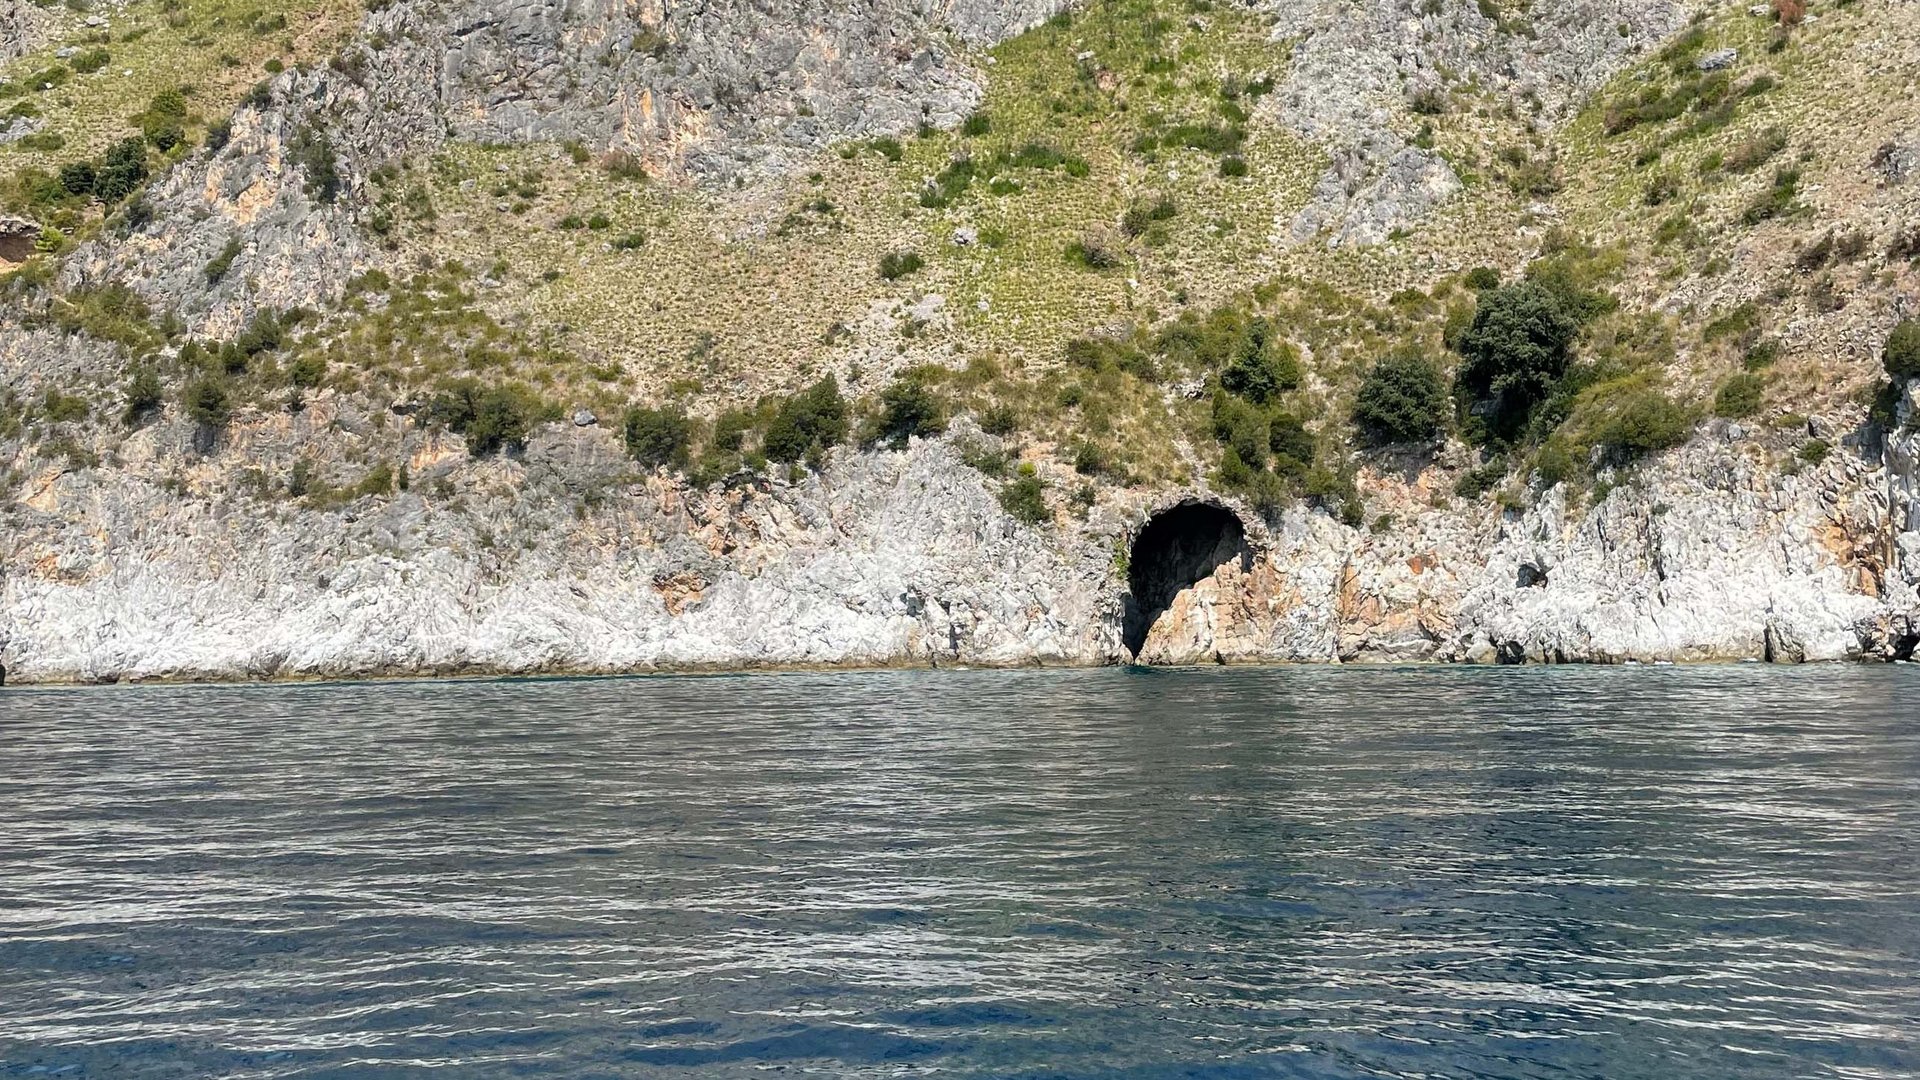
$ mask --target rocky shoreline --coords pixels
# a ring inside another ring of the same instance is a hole
[[[998,504],[995,481],[964,465],[960,444],[977,433],[916,442],[906,451],[842,452],[823,473],[695,492],[661,474],[582,500],[616,478],[622,453],[611,432],[550,425],[519,459],[477,459],[431,438],[415,448],[412,491],[328,510],[269,504],[232,492],[185,499],[148,477],[135,446],[122,469],[56,470],[25,485],[0,570],[0,658],[13,684],[443,675],[538,675],[939,665],[1102,665],[1128,662],[1129,568],[1143,525],[1171,507],[1201,502],[1226,508],[1245,527],[1244,547],[1183,590],[1153,619],[1136,658],[1150,664],[1332,662],[1600,663],[1907,659],[1920,639],[1920,440],[1911,430],[1873,448],[1850,436],[1819,466],[1780,469],[1763,433],[1715,420],[1688,445],[1640,465],[1599,498],[1554,487],[1520,510],[1444,495],[1447,472],[1435,466],[1362,474],[1361,489],[1381,528],[1351,528],[1303,504],[1271,520],[1205,492],[1111,492],[1082,517],[1061,506],[1052,525],[1022,526]],[[241,440],[223,452],[241,458],[257,450]]]

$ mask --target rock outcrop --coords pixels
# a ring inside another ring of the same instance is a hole
[[[773,665],[1110,663],[1126,661],[1127,576],[1114,563],[1156,504],[1123,498],[1039,529],[1014,522],[948,440],[917,441],[905,452],[842,453],[822,475],[696,493],[662,477],[629,480],[610,432],[556,422],[517,460],[470,461],[456,442],[423,431],[410,438],[413,486],[401,495],[331,510],[297,509],[232,491],[183,498],[163,465],[189,432],[158,424],[127,443],[121,470],[56,469],[29,479],[9,513],[14,539],[0,568],[0,658],[17,681],[625,670]],[[1795,476],[1767,467],[1765,444],[1722,422],[1692,444],[1644,466],[1594,504],[1576,507],[1563,487],[1545,492],[1523,513],[1481,504],[1433,508],[1429,478],[1370,480],[1372,507],[1398,511],[1393,530],[1357,530],[1301,507],[1267,523],[1243,509],[1250,549],[1178,595],[1147,632],[1142,662],[1577,662],[1886,659],[1911,655],[1920,626],[1920,435],[1891,438],[1878,462],[1843,452]],[[239,438],[221,453],[270,459],[302,435],[281,420]],[[338,426],[344,419],[319,401],[296,423]]]

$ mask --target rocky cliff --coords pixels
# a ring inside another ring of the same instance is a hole
[[[13,681],[565,672],[798,665],[1104,663],[1141,662],[1572,662],[1907,659],[1920,636],[1920,383],[1880,369],[1895,326],[1920,310],[1915,7],[1879,0],[1791,13],[1627,3],[1306,3],[1243,10],[1204,3],[699,4],[398,0],[343,14],[321,4],[235,30],[225,9],[129,4],[94,23],[56,12],[0,13],[9,90],[41,141],[7,148],[7,209],[19,223],[0,334],[0,669]],[[1489,439],[1485,407],[1459,395],[1430,431],[1386,440],[1355,420],[1362,378],[1381,356],[1419,353],[1451,380],[1499,280],[1547,290],[1579,312],[1570,365],[1527,429]],[[114,75],[199,54],[139,51],[177,31],[180,45],[238,32],[273,58],[228,100],[210,82],[120,105]],[[1153,521],[1196,501],[1228,511],[1232,534],[1190,536],[1187,551],[1219,552],[1152,611],[1134,593]],[[136,191],[102,184],[128,131],[143,159]]]

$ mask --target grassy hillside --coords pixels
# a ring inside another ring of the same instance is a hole
[[[530,425],[583,404],[610,418],[633,406],[628,441],[642,464],[672,464],[702,482],[808,458],[845,437],[877,442],[936,431],[963,414],[992,436],[968,453],[1035,517],[1093,500],[1097,486],[1210,482],[1271,507],[1306,497],[1361,522],[1364,482],[1382,460],[1421,465],[1452,435],[1475,451],[1451,458],[1453,497],[1524,501],[1540,482],[1620,483],[1636,458],[1684,440],[1710,414],[1777,426],[1784,468],[1819,456],[1805,413],[1863,406],[1881,389],[1875,354],[1891,296],[1915,289],[1914,194],[1877,181],[1868,145],[1920,127],[1916,14],[1892,0],[1823,3],[1803,22],[1723,4],[1609,84],[1569,126],[1546,129],[1521,102],[1470,82],[1410,99],[1389,124],[1448,160],[1465,189],[1430,218],[1369,249],[1293,243],[1288,228],[1328,164],[1328,150],[1289,135],[1271,95],[1289,52],[1260,13],[1201,0],[1097,0],[971,60],[987,86],[981,109],[959,127],[836,146],[804,171],[715,191],[644,173],[632,159],[581,145],[448,145],[430,160],[398,161],[375,175],[360,216],[387,245],[387,259],[332,310],[265,317],[243,342],[191,342],[162,312],[101,291],[53,300],[52,322],[123,343],[182,408],[219,398],[208,421],[291,407],[317,392],[430,403],[427,415],[491,449],[510,448]],[[78,27],[67,45],[108,50],[110,63],[33,88],[54,47],[7,68],[11,98],[33,107],[37,134],[0,151],[12,205],[29,208],[59,167],[137,133],[160,168],[208,133],[262,72],[323,55],[354,14],[329,0],[260,11],[172,0],[173,8],[135,4],[103,34]],[[1537,325],[1524,393],[1509,392],[1516,345],[1501,311]],[[68,233],[90,229],[102,207],[78,196],[54,201],[45,222]],[[55,431],[48,404],[13,403],[16,418]],[[129,390],[99,386],[101,415]],[[155,111],[170,90],[187,108]],[[152,137],[171,117],[181,138]]]

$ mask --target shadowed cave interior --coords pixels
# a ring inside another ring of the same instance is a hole
[[[1221,566],[1237,558],[1246,566],[1252,559],[1241,520],[1232,511],[1210,503],[1190,502],[1177,505],[1154,515],[1136,536],[1129,556],[1129,597],[1122,643],[1137,658],[1155,621],[1171,606],[1180,593],[1212,575]]]

